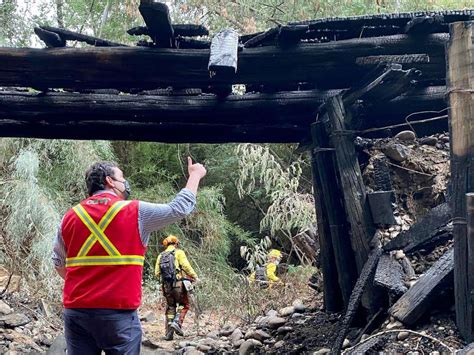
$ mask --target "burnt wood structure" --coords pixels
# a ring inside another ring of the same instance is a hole
[[[384,310],[383,296],[389,293],[402,298],[390,309],[393,315],[409,323],[419,318],[438,289],[454,278],[458,324],[463,335],[472,341],[474,309],[470,294],[474,289],[474,245],[467,236],[473,233],[471,207],[466,208],[466,193],[473,192],[474,134],[472,24],[474,10],[406,13],[327,19],[289,23],[260,33],[240,35],[231,29],[225,29],[211,39],[205,26],[172,23],[167,5],[150,0],[141,0],[139,9],[144,25],[128,30],[130,36],[148,36],[131,46],[48,26],[39,26],[33,30],[48,48],[0,48],[0,132],[3,137],[21,137],[158,141],[170,143],[224,143],[228,142],[295,143],[311,152],[316,209],[321,251],[321,268],[324,278],[324,300],[327,311],[347,311],[335,348],[339,350],[354,317],[367,315],[372,322]],[[362,180],[356,136],[378,137],[406,129],[409,124],[420,135],[452,130],[452,197],[449,205],[442,205],[383,248],[379,245],[377,227],[395,222],[390,210],[391,192],[390,180],[380,176],[369,207],[368,191]],[[401,280],[403,274],[410,280],[415,274],[405,255],[396,260],[387,254],[396,248],[411,252],[424,245],[451,237],[455,238],[454,252],[450,252],[433,267],[433,278],[419,281],[419,286],[407,289]],[[398,263],[396,284],[392,284],[387,271],[392,263]],[[446,94],[450,105],[449,119],[438,114],[447,108]],[[83,47],[67,47],[72,40],[82,42]],[[415,112],[418,121],[407,120]],[[384,211],[373,213],[381,203]],[[470,227],[466,227],[468,210]]]

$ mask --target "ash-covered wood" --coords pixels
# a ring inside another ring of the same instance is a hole
[[[393,195],[393,191],[375,191],[367,194],[368,199],[372,217],[374,223],[380,225],[392,225],[397,223],[394,217],[392,205]]]
[[[426,54],[408,54],[406,55],[388,55],[372,56],[362,57],[356,58],[356,63],[359,65],[369,65],[386,64],[395,63],[402,64],[425,63],[429,63],[429,56]]]
[[[400,296],[404,294],[407,290],[405,283],[405,274],[402,266],[393,256],[384,254],[380,257],[375,274],[374,279],[374,284],[384,288],[392,294],[396,296]]]
[[[448,29],[448,25],[444,21],[444,16],[440,15],[436,15],[432,16],[426,15],[428,16],[422,16],[414,18],[407,23],[405,27],[405,33],[415,35],[425,34],[439,32],[446,32]]]
[[[451,248],[418,280],[416,284],[409,289],[390,309],[389,313],[404,324],[412,325],[428,310],[433,306],[433,300],[438,294],[442,290],[453,283],[454,257],[454,252]]]
[[[211,44],[210,55],[208,67],[209,71],[214,73],[211,75],[226,76],[233,76],[237,71],[238,60],[237,56],[238,52],[238,33],[231,29],[226,29],[216,34],[213,38]]]

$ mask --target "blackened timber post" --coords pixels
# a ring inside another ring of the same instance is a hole
[[[450,25],[450,39],[446,48],[447,75],[447,88],[449,107],[449,116],[451,151],[451,184],[453,194],[450,200],[454,219],[453,235],[454,239],[454,273],[456,320],[461,335],[471,343],[474,339],[474,302],[473,298],[474,290],[474,266],[472,261],[474,257],[474,241],[469,240],[467,236],[466,219],[466,193],[474,192],[474,102],[473,95],[474,91],[473,32],[473,22],[458,22]]]
[[[342,294],[344,305],[347,307],[354,286],[357,280],[357,271],[354,257],[354,253],[352,249],[346,221],[342,194],[338,180],[334,159],[334,148],[329,148],[329,140],[323,123],[319,121],[311,125],[312,138],[314,147],[313,154],[313,164],[316,164],[316,168],[320,178],[319,193],[319,199],[323,206],[329,226],[329,235],[331,239],[333,248],[338,281]]]
[[[338,272],[336,267],[334,250],[331,238],[331,233],[327,215],[327,211],[323,200],[328,197],[324,196],[320,174],[321,168],[318,164],[318,153],[312,149],[311,156],[312,168],[313,186],[318,232],[320,248],[320,266],[323,276],[323,298],[325,311],[336,312],[343,310],[343,301],[340,288],[338,282]]]
[[[346,127],[346,122],[348,115],[344,106],[343,99],[339,94],[327,100],[325,106],[327,110],[327,116],[329,120],[329,133],[332,145],[335,149],[336,160],[338,169],[340,174],[340,178],[346,212],[351,231],[351,243],[355,254],[355,258],[358,272],[360,272],[368,258],[370,248],[369,245],[370,240],[374,235],[375,229],[371,219],[370,210],[366,196],[366,191],[357,157],[353,140],[352,134]]]

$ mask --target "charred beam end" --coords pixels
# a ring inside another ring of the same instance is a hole
[[[429,309],[432,307],[432,300],[441,290],[453,283],[454,257],[454,250],[450,249],[421,277],[416,284],[412,287],[389,309],[389,313],[404,324],[412,325]]]
[[[418,17],[414,18],[407,23],[404,29],[406,34],[415,35],[434,33],[444,31],[446,31],[448,27],[444,22],[444,16],[440,15],[436,15],[434,16],[426,16]]]
[[[148,28],[148,34],[155,43],[159,42],[168,47],[173,47],[174,32],[169,12],[168,6],[164,3],[156,2],[152,0],[140,0],[139,10]]]
[[[244,48],[251,48],[256,47],[260,45],[272,42],[276,37],[279,33],[279,27],[274,27],[262,33],[259,33],[253,36],[248,39],[244,36],[240,39],[245,42],[244,43]]]
[[[368,199],[373,220],[375,224],[380,225],[393,225],[397,223],[394,216],[392,207],[393,191],[375,191],[367,194]]]
[[[43,30],[55,33],[60,36],[64,40],[70,40],[75,41],[84,42],[91,45],[99,47],[125,47],[126,45],[102,39],[95,37],[82,34],[71,31],[65,29],[48,26],[40,26],[39,28]]]
[[[65,47],[66,45],[66,41],[61,36],[56,33],[49,31],[46,30],[39,27],[35,27],[34,30],[35,34],[45,43],[47,47],[51,48],[58,47]]]
[[[388,290],[392,294],[398,297],[402,295],[407,291],[407,287],[405,285],[405,274],[402,266],[393,256],[387,255],[382,255],[378,263],[374,279],[374,284],[382,287]]]

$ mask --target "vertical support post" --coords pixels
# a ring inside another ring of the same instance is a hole
[[[472,261],[474,257],[474,241],[470,243],[467,237],[466,218],[466,192],[474,192],[474,95],[473,28],[473,22],[457,22],[450,25],[450,38],[446,50],[448,99],[451,151],[451,185],[453,194],[450,199],[454,220],[453,234],[454,238],[454,270],[456,321],[461,335],[469,342],[474,341],[474,301],[471,296],[474,292],[474,284],[470,277],[474,272]]]
[[[347,115],[341,95],[337,95],[326,100],[327,116],[329,120],[329,132],[332,145],[335,149],[336,161],[340,176],[345,208],[351,230],[351,244],[355,254],[355,259],[359,274],[368,258],[370,248],[369,243],[375,232],[366,195],[365,186],[362,179],[362,175],[355,150],[352,134],[348,135],[346,125]]]
[[[323,276],[323,297],[325,310],[331,312],[337,312],[343,309],[341,290],[338,283],[338,274],[335,262],[333,244],[331,238],[331,234],[327,216],[327,212],[323,200],[325,196],[322,187],[321,177],[319,171],[317,153],[312,150],[311,155],[314,197],[320,246],[320,265]]]
[[[326,213],[326,218],[329,225],[329,236],[332,242],[337,273],[337,277],[342,294],[344,305],[347,307],[354,286],[357,280],[358,275],[353,252],[348,231],[342,193],[340,187],[339,178],[337,174],[334,159],[334,149],[329,148],[329,139],[325,130],[323,123],[319,121],[311,124],[311,133],[315,150],[312,154],[321,183],[319,188],[321,197],[320,199]]]

